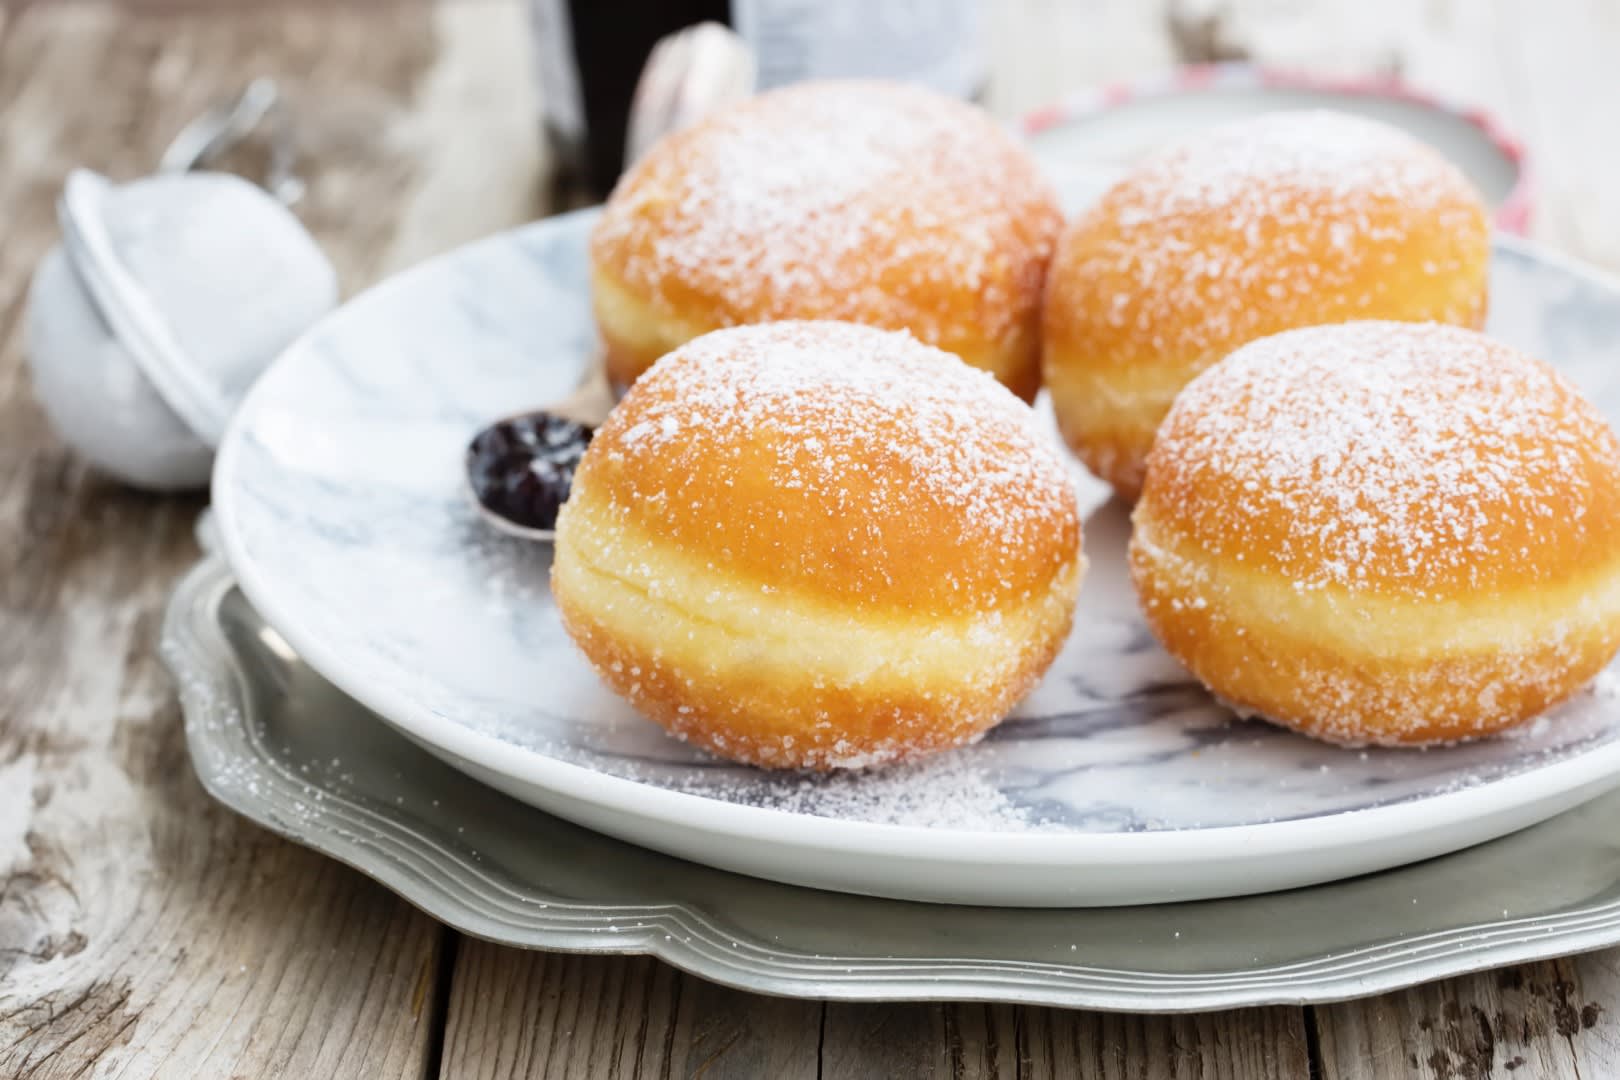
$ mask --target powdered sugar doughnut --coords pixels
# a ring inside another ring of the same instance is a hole
[[[1044,374],[1064,436],[1083,462],[1126,498],[1135,498],[1154,432],[1176,394],[1192,377],[1243,343],[1294,327],[1363,319],[1445,322],[1478,327],[1486,309],[1489,234],[1486,208],[1467,180],[1439,155],[1400,131],[1366,119],[1323,111],[1277,113],[1214,128],[1145,162],[1072,223],[1061,240],[1049,276],[1044,313]]]
[[[1223,699],[1310,734],[1342,743],[1418,744],[1486,736],[1523,721],[1573,693],[1606,665],[1620,647],[1620,445],[1610,427],[1567,381],[1549,367],[1470,330],[1448,326],[1361,322],[1292,331],[1251,343],[1192,381],[1170,409],[1149,460],[1130,547],[1131,570],[1148,622],[1167,649]]]
[[[662,354],[704,332],[731,325],[786,319],[845,319],[890,329],[903,329],[994,374],[1028,401],[1039,385],[1039,310],[1044,272],[1062,221],[1055,198],[1030,156],[982,110],[925,90],[882,82],[832,81],[801,84],[761,95],[663,140],[616,186],[591,241],[593,301],[612,381],[625,387]]]
[[[676,734],[727,758],[767,766],[825,769],[885,763],[970,741],[1000,720],[1045,671],[1068,632],[1082,567],[1078,506],[1058,448],[1034,426],[1033,412],[988,375],[905,334],[834,322],[786,322],[712,332],[667,355],[640,379],[592,439],[557,525],[552,588],[566,628],[608,684],[646,715]]]

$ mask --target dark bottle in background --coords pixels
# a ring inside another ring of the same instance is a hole
[[[606,195],[624,167],[627,120],[638,79],[655,44],[665,36],[705,20],[730,25],[754,52],[759,90],[812,78],[867,76],[913,81],[956,96],[971,97],[981,91],[984,71],[980,30],[980,0],[530,0],[546,136],[558,164],[558,182],[593,199]]]

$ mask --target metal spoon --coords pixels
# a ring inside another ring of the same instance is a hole
[[[517,413],[497,420],[477,432],[467,446],[464,475],[467,491],[484,520],[501,533],[551,543],[558,509],[567,498],[573,472],[593,432],[611,410],[616,400],[600,361],[576,392],[539,410]],[[628,125],[626,160],[632,164],[661,136],[691,123],[721,105],[748,95],[755,84],[756,65],[751,50],[736,33],[713,22],[686,28],[659,41],[638,81]]]
[[[261,185],[285,205],[294,206],[306,192],[304,182],[295,174],[296,142],[280,90],[273,80],[261,77],[251,81],[236,99],[215,105],[189,123],[174,139],[161,156],[159,172],[185,172],[205,167],[260,130],[267,127],[269,155]]]
[[[616,403],[602,363],[596,363],[584,382],[572,393],[543,409],[518,413],[499,419],[477,432],[467,446],[464,473],[466,489],[483,520],[499,531],[522,539],[552,542],[557,511],[568,496],[574,469],[597,428]]]

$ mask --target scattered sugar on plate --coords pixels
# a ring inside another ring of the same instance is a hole
[[[1008,832],[1040,829],[1028,810],[1018,805],[961,750],[917,761],[877,769],[821,774],[764,774],[739,771],[726,774],[723,784],[680,784],[675,790],[782,811],[860,822],[953,830]]]

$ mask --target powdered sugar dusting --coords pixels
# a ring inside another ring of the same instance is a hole
[[[593,237],[593,256],[654,303],[692,318],[693,296],[716,307],[719,325],[787,318],[850,318],[890,328],[908,328],[929,343],[946,344],[963,337],[1001,341],[1037,310],[1042,279],[1061,219],[1054,196],[1029,156],[981,110],[917,89],[873,81],[807,83],[761,96],[662,142],[618,186]]]
[[[576,492],[588,492],[608,469],[631,485],[632,497],[618,496],[617,512],[656,523],[661,535],[692,538],[708,550],[720,528],[731,564],[760,570],[775,585],[804,584],[874,604],[921,597],[950,611],[990,611],[1046,590],[1057,567],[1075,557],[1079,528],[1076,501],[1063,458],[1030,409],[988,375],[906,334],[835,322],[785,322],[714,332],[684,346],[652,367],[599,432],[576,481]]]
[[[1019,805],[979,766],[965,757],[963,751],[950,751],[924,760],[893,765],[881,770],[848,771],[816,775],[727,774],[718,784],[687,784],[679,788],[687,793],[794,813],[872,823],[955,830],[1015,832],[1039,829],[1028,808]]]
[[[1300,589],[1340,586],[1377,587],[1420,596],[1568,575],[1570,558],[1615,532],[1609,519],[1620,484],[1620,451],[1613,432],[1565,379],[1550,368],[1472,331],[1447,326],[1365,322],[1291,331],[1247,345],[1188,385],[1172,409],[1148,465],[1153,498],[1195,524],[1200,544],[1215,556],[1272,564]],[[1578,566],[1600,566],[1614,554],[1606,548]]]
[[[1258,231],[1265,218],[1288,215],[1290,191],[1328,194],[1343,202],[1386,200],[1421,209],[1442,206],[1465,181],[1444,159],[1401,130],[1363,117],[1323,110],[1281,111],[1218,126],[1149,160],[1131,176],[1132,200],[1116,209],[1124,225],[1214,210],[1238,215],[1233,227]],[[1357,223],[1346,220],[1333,231],[1348,242]]]
[[[1592,684],[1592,691],[1600,699],[1607,701],[1612,701],[1620,698],[1620,677],[1608,669],[1596,676]]]
[[[1474,325],[1483,317],[1488,228],[1483,202],[1460,172],[1436,153],[1397,129],[1367,119],[1325,111],[1278,112],[1213,128],[1142,163],[1074,223],[1062,244],[1052,273],[1060,310],[1047,312],[1062,337],[1078,343],[1113,340],[1122,359],[1147,351],[1175,362],[1203,366],[1245,341],[1289,327],[1357,318],[1404,318]]]

